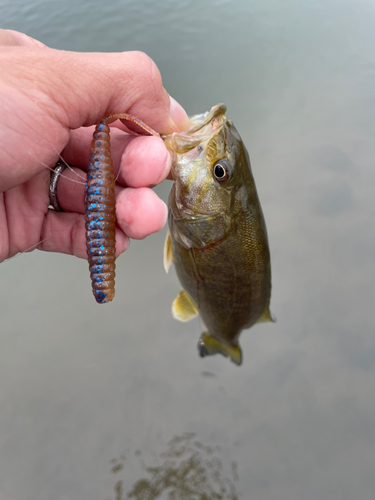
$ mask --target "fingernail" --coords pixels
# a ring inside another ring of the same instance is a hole
[[[164,157],[164,168],[160,175],[160,177],[156,180],[154,185],[149,187],[153,187],[158,184],[165,180],[168,176],[170,172],[171,168],[171,158],[169,153],[163,142],[160,139],[160,143],[162,144],[163,153],[159,153],[161,157],[162,154],[166,155]]]
[[[171,168],[171,157],[167,149],[166,150],[166,155],[164,173],[163,171],[162,179],[160,180],[165,180],[168,176],[170,172]]]
[[[166,224],[168,220],[168,207],[163,200],[164,208],[165,212],[163,226],[162,226],[163,228]]]
[[[129,247],[130,243],[130,239],[123,232],[123,231],[118,228],[117,227],[115,231],[116,245],[116,254],[117,256],[122,253],[126,251]]]
[[[190,126],[190,122],[188,116],[183,108],[173,97],[169,96],[170,98],[170,114],[172,119],[177,127],[178,131],[182,131],[187,130]]]

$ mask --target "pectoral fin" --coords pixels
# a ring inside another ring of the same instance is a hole
[[[170,234],[168,229],[167,233],[164,246],[163,261],[165,271],[168,273],[170,267],[172,262],[173,262],[172,255],[172,246]]]
[[[212,355],[219,353],[226,357],[230,358],[232,362],[240,366],[242,362],[242,353],[241,349],[239,345],[229,345],[214,337],[213,337],[206,332],[204,332],[201,336],[198,343],[198,350],[201,357]]]
[[[257,320],[257,323],[271,322],[275,322],[276,320],[272,315],[270,311],[268,306],[267,306],[261,317]]]
[[[186,291],[182,289],[176,298],[173,302],[172,307],[172,314],[174,318],[178,320],[183,322],[187,322],[198,314],[198,309],[194,301]]]

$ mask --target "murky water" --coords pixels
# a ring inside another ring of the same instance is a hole
[[[222,101],[248,147],[269,233],[273,270],[272,310],[278,323],[259,325],[241,335],[245,363],[240,369],[221,357],[199,359],[195,347],[203,326],[198,320],[184,325],[172,320],[169,306],[180,288],[174,274],[166,276],[162,267],[163,233],[135,243],[118,261],[115,302],[98,307],[91,294],[87,264],[71,257],[33,252],[0,265],[1,297],[0,368],[0,498],[8,500],[84,500],[240,498],[262,500],[365,500],[375,498],[375,342],[374,327],[375,165],[375,8],[372,1],[335,1],[218,0],[77,2],[0,0],[0,26],[23,31],[51,46],[70,50],[97,51],[144,50],[159,64],[166,89],[192,114],[201,112]],[[165,183],[156,190],[166,199],[171,184]]]

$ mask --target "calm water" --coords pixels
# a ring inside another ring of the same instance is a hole
[[[118,261],[116,301],[105,306],[97,306],[91,294],[87,264],[71,257],[33,252],[0,265],[1,330],[0,337],[0,500],[82,500],[167,499],[173,491],[176,499],[199,500],[205,498],[271,500],[373,500],[375,487],[375,344],[374,325],[375,167],[375,9],[373,1],[192,0],[148,2],[137,0],[105,2],[0,0],[0,26],[23,31],[51,46],[67,50],[98,51],[144,50],[159,64],[167,90],[193,115],[223,101],[248,147],[269,233],[273,268],[272,310],[278,323],[258,326],[241,334],[245,365],[238,368],[222,357],[198,359],[196,343],[203,326],[198,320],[183,325],[170,316],[170,304],[180,288],[174,273],[165,276],[162,266],[163,233],[135,243]],[[171,185],[167,181],[157,190],[165,200]]]

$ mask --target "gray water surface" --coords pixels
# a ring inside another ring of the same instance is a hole
[[[91,294],[87,263],[65,255],[34,252],[1,264],[0,399],[0,500],[94,500],[154,499],[347,500],[373,500],[375,488],[375,338],[374,333],[375,159],[375,5],[370,1],[182,0],[95,2],[91,1],[0,1],[0,27],[21,30],[52,47],[78,51],[143,50],[155,60],[161,71],[166,89],[192,114],[203,112],[222,101],[248,148],[269,233],[273,273],[272,309],[278,323],[256,326],[240,336],[245,360],[240,369],[222,357],[199,359],[195,346],[204,325],[198,320],[182,325],[171,318],[170,305],[180,288],[173,271],[166,275],[161,264],[165,232],[131,244],[129,251],[118,260],[115,301],[98,307]],[[156,190],[166,201],[171,183],[165,182]]]

